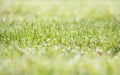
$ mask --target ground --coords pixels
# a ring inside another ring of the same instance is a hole
[[[79,0],[50,0],[52,1],[46,0],[0,0],[0,75],[119,75],[120,67],[120,11],[119,9],[120,5],[120,0],[83,0],[85,1]]]

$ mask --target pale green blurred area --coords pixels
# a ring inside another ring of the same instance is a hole
[[[1,2],[1,15],[3,15],[2,13],[7,13],[23,15],[30,13],[33,15],[40,15],[48,13],[47,15],[52,16],[56,16],[54,15],[58,16],[62,14],[76,14],[80,16],[87,16],[87,13],[91,12],[92,13],[96,13],[98,15],[101,13],[107,12],[105,13],[110,12],[112,14],[119,15],[119,10],[118,12],[120,4],[119,0],[113,0],[115,1],[109,0],[105,0],[107,1],[101,0],[83,0],[85,1],[79,0],[74,0],[76,1],[70,0],[5,0],[4,2],[4,0]],[[13,12],[10,12],[11,11]]]
[[[33,20],[39,21],[41,19],[46,19],[46,18],[50,20],[51,18],[55,20],[60,20],[58,21],[65,20],[63,21],[67,20],[68,22],[74,20],[78,21],[78,22],[82,19],[87,19],[89,20],[97,18],[102,19],[102,17],[104,17],[108,19],[112,19],[110,18],[113,17],[117,19],[118,21],[120,18],[119,19],[120,13],[119,9],[120,5],[120,1],[118,0],[113,0],[115,1],[109,0],[105,0],[107,1],[101,0],[74,0],[76,1],[70,0],[1,0],[0,11],[0,16],[2,17],[6,17],[6,16],[14,19],[14,18],[23,20],[21,19],[29,18]]]

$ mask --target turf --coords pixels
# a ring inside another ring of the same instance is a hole
[[[76,1],[68,0],[50,0],[52,1],[44,0],[0,0],[0,75],[119,75],[120,73],[120,46],[120,9],[119,11],[120,4],[120,0],[105,0],[107,1],[99,0],[74,0]]]

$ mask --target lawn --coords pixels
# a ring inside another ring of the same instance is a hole
[[[0,75],[120,75],[120,1],[118,0],[76,0],[32,0],[0,0]]]

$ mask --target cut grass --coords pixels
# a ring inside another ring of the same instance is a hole
[[[119,20],[120,13],[119,9],[120,5],[120,1],[117,0],[113,1],[109,0],[105,2],[98,0],[84,1],[78,0],[74,1],[63,1],[65,0],[59,1],[55,0],[51,1],[35,1],[31,0],[19,1],[8,1],[6,0],[4,1],[0,0],[0,6],[1,10],[0,11],[0,75],[10,75],[8,74],[16,75],[40,75],[38,74],[45,75],[119,75],[120,67],[119,69],[120,63],[120,59],[119,61],[120,55],[120,19]]]

